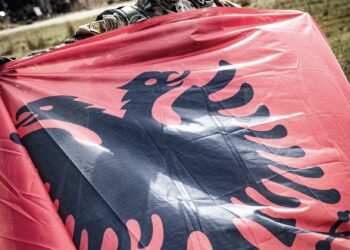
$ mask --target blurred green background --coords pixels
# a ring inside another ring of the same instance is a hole
[[[250,7],[259,8],[288,9],[293,9],[307,12],[316,20],[327,37],[332,48],[349,81],[350,78],[350,0],[294,0],[256,0],[254,1],[240,1],[244,4]]]
[[[327,37],[332,48],[348,79],[350,79],[350,0],[302,0],[298,1],[288,0],[237,0],[233,1],[240,4],[244,7],[275,9],[293,9],[308,12],[319,24]],[[0,34],[0,55],[5,56],[12,56],[18,58],[24,56],[30,52],[47,48],[58,44],[66,38],[74,33],[74,30],[80,25],[94,20],[94,16],[86,17],[72,21],[68,18],[63,22],[43,27],[35,28],[14,33],[6,34]],[[11,27],[15,26],[13,23]]]

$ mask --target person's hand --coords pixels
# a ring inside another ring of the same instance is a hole
[[[235,3],[229,2],[231,1],[223,0],[214,0],[214,2],[215,2],[217,6],[228,7],[241,7],[241,6]]]
[[[103,18],[103,29],[104,27],[105,31],[110,31],[119,28],[121,25],[121,23],[117,15],[104,15]]]

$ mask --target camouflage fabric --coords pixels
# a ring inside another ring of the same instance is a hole
[[[236,5],[224,0],[138,0],[135,6],[126,6],[107,10],[97,16],[96,21],[79,27],[74,35],[66,40],[61,44],[45,51],[41,51],[30,54],[29,56],[33,56],[61,47],[79,40],[82,40],[92,36],[136,23],[150,18],[167,14],[182,12],[195,9],[219,6],[230,6],[234,7]]]
[[[125,26],[150,18],[162,15],[186,11],[194,9],[217,6],[216,5],[213,0],[138,0],[136,4],[132,7],[128,6],[123,7],[106,11],[102,13],[97,17],[96,21],[102,23],[102,27],[101,30],[102,32]]]
[[[224,0],[138,0],[135,6],[127,6],[105,11],[98,16],[95,22],[80,27],[75,37],[78,39],[81,32],[85,35],[87,31],[92,31],[91,35],[93,35],[115,29],[142,21],[146,19],[162,15],[174,13],[182,12],[194,9],[204,8],[218,6],[235,6],[234,4]]]
[[[203,8],[207,7],[211,7],[215,6],[215,5],[214,1],[210,0],[152,0],[139,0],[136,4],[136,6],[142,9],[146,12],[151,16],[159,16],[161,15],[173,13],[187,11],[193,9]]]

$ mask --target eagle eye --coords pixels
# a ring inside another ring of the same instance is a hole
[[[145,83],[146,87],[147,86],[155,85],[156,84],[158,80],[155,78],[150,78],[152,79],[148,79]]]
[[[41,105],[40,110],[45,111],[49,111],[53,109],[53,106],[51,105],[44,105],[46,106],[42,106]]]

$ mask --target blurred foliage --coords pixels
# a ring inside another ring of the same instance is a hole
[[[68,22],[61,24],[54,25],[30,30],[22,31],[19,33],[14,33],[10,35],[0,36],[0,56],[13,57],[20,58],[27,55],[28,53],[44,49],[55,46],[59,44],[67,38],[70,37],[79,26],[90,22],[94,20],[94,17],[90,17],[73,22]]]
[[[8,22],[5,20],[0,19],[0,30],[5,29],[16,27],[18,25]]]

